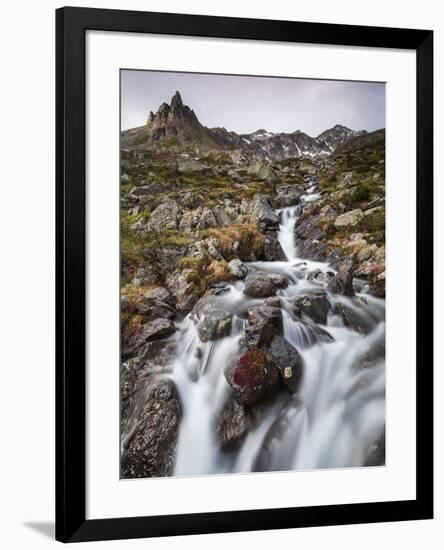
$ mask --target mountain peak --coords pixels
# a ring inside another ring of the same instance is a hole
[[[183,107],[183,102],[179,91],[176,91],[174,95],[171,100],[171,108],[178,107]]]

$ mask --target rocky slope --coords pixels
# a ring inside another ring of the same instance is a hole
[[[201,125],[195,114],[176,93],[169,105],[164,102],[156,113],[149,114],[146,126],[121,133],[122,370],[121,379],[122,477],[146,477],[172,474],[182,406],[173,382],[163,380],[161,375],[171,372],[175,349],[171,335],[175,334],[177,321],[192,310],[197,323],[202,315],[203,300],[222,292],[225,284],[246,277],[248,270],[243,262],[287,260],[277,236],[280,220],[276,209],[297,205],[302,195],[313,192],[313,200],[304,204],[294,232],[299,257],[329,262],[336,274],[328,283],[328,289],[346,296],[354,294],[355,289],[367,285],[376,296],[383,297],[385,292],[385,132],[354,132],[339,125],[313,138],[302,133],[274,134],[261,130],[249,135],[238,135],[222,128],[209,129]],[[250,339],[254,347],[270,335],[270,350],[243,362],[231,384],[236,400],[229,403],[220,420],[222,446],[229,449],[250,422],[250,413],[245,413],[243,403],[255,402],[256,394],[248,396],[248,384],[236,384],[247,376],[251,363],[263,363],[267,377],[261,383],[275,390],[280,379],[274,369],[267,371],[271,356],[291,358],[297,379],[285,382],[297,386],[300,367],[296,350],[286,349],[269,315],[279,317],[279,305],[275,303],[265,312],[252,312]],[[272,300],[276,290],[287,283],[278,278],[262,280],[251,277],[245,284],[245,293]],[[198,330],[201,341],[223,336],[230,327],[230,321],[221,312]],[[316,308],[320,304],[301,302],[299,308]]]

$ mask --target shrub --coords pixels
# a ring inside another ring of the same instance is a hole
[[[221,229],[207,229],[202,231],[201,234],[204,237],[213,237],[217,239],[220,251],[224,258],[228,260],[237,257],[244,261],[248,261],[253,253],[257,258],[263,254],[265,240],[263,235],[255,225],[251,224],[235,224]],[[235,243],[239,243],[236,252],[232,251]]]
[[[371,192],[369,187],[365,184],[363,184],[354,188],[351,195],[352,201],[355,203],[362,202],[370,200],[371,196]]]

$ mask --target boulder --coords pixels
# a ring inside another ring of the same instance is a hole
[[[369,322],[364,312],[360,313],[358,312],[357,308],[348,307],[345,303],[340,302],[335,304],[335,313],[341,316],[346,326],[359,333],[365,335],[369,333],[373,327],[373,323]]]
[[[269,277],[276,286],[278,289],[285,288],[288,286],[288,278],[284,275],[277,273],[271,273],[267,274],[264,274]]]
[[[325,291],[321,289],[294,298],[294,312],[299,315],[302,313],[311,318],[314,322],[325,325],[327,321],[327,317],[329,309],[329,303]]]
[[[200,317],[197,325],[197,329],[200,340],[204,342],[221,338],[230,334],[232,319],[232,313],[221,309],[212,310],[205,313]]]
[[[363,211],[359,208],[354,210],[346,212],[338,216],[335,221],[334,225],[337,230],[353,227],[357,226],[362,219],[363,219],[364,215]]]
[[[293,184],[295,185],[289,185],[283,186],[278,188],[276,197],[275,201],[277,208],[284,208],[290,206],[296,205],[301,197],[305,192],[303,185]]]
[[[248,273],[248,268],[238,259],[232,259],[228,264],[228,268],[231,274],[235,277],[240,279],[245,277]]]
[[[177,270],[171,273],[167,273],[165,279],[166,285],[175,300],[175,306],[178,311],[183,312],[190,312],[197,301],[198,297],[194,283],[188,279],[193,273],[191,269],[185,269],[183,270]]]
[[[265,235],[264,240],[264,257],[265,261],[286,261],[287,258],[283,250],[281,245],[275,232],[270,232]]]
[[[231,396],[225,404],[217,420],[216,426],[217,434],[221,448],[225,451],[231,451],[237,448],[248,432],[251,422],[250,416],[247,411],[244,405],[240,403]]]
[[[178,171],[182,173],[196,173],[201,172],[207,169],[205,165],[198,161],[194,160],[183,160],[185,161],[180,161],[178,164]]]
[[[175,326],[171,319],[165,318],[158,318],[143,324],[142,330],[138,339],[138,347],[150,341],[160,339],[169,336],[175,332]]]
[[[155,182],[147,183],[139,186],[133,187],[130,191],[130,195],[134,197],[144,197],[149,196],[160,193],[165,191],[165,185],[161,183]]]
[[[279,374],[272,362],[269,354],[264,348],[251,348],[246,350],[240,358],[232,364],[227,367],[225,371],[225,377],[233,392],[235,399],[246,405],[252,405],[268,397],[278,389],[279,385]]]
[[[253,471],[277,471],[290,470],[294,469],[294,460],[295,452],[300,442],[300,438],[307,421],[307,412],[301,400],[297,394],[293,394],[287,402],[282,408],[277,417],[268,430],[253,464]]]
[[[279,225],[279,219],[271,205],[267,196],[259,194],[256,194],[251,201],[243,200],[240,207],[240,211],[244,216],[248,222],[259,226],[264,233],[266,229],[277,229]]]
[[[364,466],[385,466],[385,427],[381,433],[379,437],[370,445],[366,453],[364,461]]]
[[[343,269],[338,272],[334,277],[330,278],[327,287],[330,292],[337,294],[341,294],[347,296],[354,296],[353,283],[353,278],[351,269]]]
[[[147,300],[160,301],[170,305],[174,302],[172,296],[168,290],[163,287],[156,287],[146,291],[143,295],[143,298]]]
[[[282,312],[280,308],[265,305],[261,305],[247,309],[247,317],[249,324],[245,331],[245,344],[249,347],[269,346],[275,336],[282,333]]]
[[[179,207],[175,201],[169,200],[160,205],[152,212],[147,225],[148,230],[150,231],[177,230]]]
[[[162,477],[172,474],[175,458],[176,446],[178,437],[181,412],[181,407],[178,394],[174,383],[170,380],[162,380],[149,388],[139,415],[137,419],[135,428],[125,442],[125,448],[122,457],[122,478],[130,478]]]
[[[291,392],[297,391],[303,374],[303,359],[299,353],[284,337],[277,335],[272,341],[269,349],[273,362],[277,367],[283,382]]]
[[[276,181],[277,177],[275,172],[272,167],[263,163],[259,162],[253,165],[248,168],[247,173],[254,178],[259,180],[271,182]]]
[[[255,298],[263,298],[275,295],[278,288],[269,275],[264,275],[261,274],[257,275],[250,275],[246,281],[244,289],[244,293],[248,296]]]
[[[214,214],[212,210],[206,207],[204,207],[200,216],[200,218],[197,224],[197,229],[201,229],[214,228],[218,227],[218,223]]]

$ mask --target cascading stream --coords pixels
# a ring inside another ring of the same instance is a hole
[[[385,402],[385,361],[368,368],[356,367],[364,354],[384,342],[384,300],[361,293],[363,307],[358,308],[362,319],[371,329],[366,337],[346,327],[339,316],[330,313],[326,326],[302,323],[294,315],[290,306],[294,297],[314,288],[325,288],[325,284],[309,277],[315,271],[327,272],[333,269],[326,263],[298,259],[294,236],[294,227],[305,203],[318,198],[314,185],[297,205],[278,210],[281,221],[278,238],[288,260],[276,262],[254,262],[247,264],[249,270],[284,274],[289,280],[288,287],[279,291],[282,304],[283,335],[300,353],[304,360],[303,378],[297,394],[281,393],[272,404],[265,407],[237,450],[229,453],[221,451],[217,440],[216,420],[231,390],[225,380],[224,369],[238,352],[246,322],[234,314],[231,333],[217,341],[201,342],[191,313],[179,324],[175,337],[177,341],[177,353],[172,377],[177,386],[183,409],[174,475],[199,475],[270,470],[333,468],[363,466],[369,448],[384,428]],[[260,304],[263,300],[253,301],[243,293],[244,282],[239,281],[228,286],[228,290],[217,297],[223,307],[235,313],[249,302]],[[329,304],[341,302],[352,309],[357,307],[349,298],[328,293]],[[335,337],[333,342],[322,341],[322,328]]]

